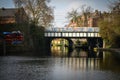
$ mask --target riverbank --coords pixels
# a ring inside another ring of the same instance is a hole
[[[97,50],[108,51],[110,51],[120,53],[120,48],[97,48]]]
[[[119,60],[120,58],[120,48],[99,48],[96,50],[107,51],[112,52],[113,56],[114,54]]]

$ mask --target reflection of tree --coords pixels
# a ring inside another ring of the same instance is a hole
[[[96,58],[96,52],[92,51],[94,50],[89,50],[88,53],[88,57],[91,58]]]
[[[72,53],[71,56],[72,57],[86,57],[87,59],[88,55],[88,52],[83,50],[79,48],[75,48]]]
[[[104,54],[104,56],[102,60],[101,61],[100,65],[100,69],[105,70],[111,71],[114,72],[120,72],[120,69],[119,60],[115,58],[117,57],[114,56],[115,53],[112,54],[111,52],[104,52],[103,56]]]
[[[78,56],[79,58],[80,50],[79,48],[75,48],[77,55],[76,53],[77,58]]]

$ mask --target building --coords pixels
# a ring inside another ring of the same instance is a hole
[[[25,12],[23,8],[1,8],[0,11],[0,24],[8,24],[17,23],[21,23],[28,22],[28,20],[29,22],[28,17]]]
[[[96,10],[94,10],[96,11],[87,15],[88,16],[82,15],[78,16],[77,20],[76,21],[72,20],[70,22],[67,27],[97,27],[98,25],[98,20],[102,18],[102,15],[100,11]]]

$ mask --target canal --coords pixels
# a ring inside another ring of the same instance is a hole
[[[61,48],[60,46],[58,47],[54,47],[54,45],[51,49],[51,56],[45,57],[34,57],[16,56],[4,56],[0,57],[0,80],[120,80],[120,65],[119,60],[112,54],[116,54],[114,53],[97,51],[96,52],[89,50],[91,51],[88,51],[80,49],[74,49],[71,51],[69,51],[67,47]]]

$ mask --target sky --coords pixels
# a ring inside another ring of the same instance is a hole
[[[109,6],[110,1],[115,1],[113,0],[50,0],[52,1],[48,4],[54,7],[54,17],[55,19],[53,25],[54,23],[54,27],[63,27],[69,23],[68,19],[65,17],[67,17],[67,13],[71,11],[73,9],[78,9],[78,12],[82,11],[80,9],[80,8],[82,5],[86,5],[91,7],[95,10],[98,9],[96,10],[103,11],[109,11],[108,4]],[[5,8],[14,8],[14,5],[12,0],[0,0],[0,8],[4,7]]]

